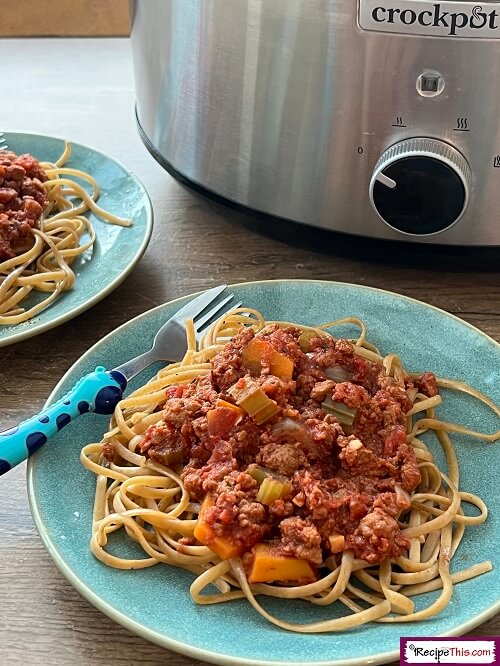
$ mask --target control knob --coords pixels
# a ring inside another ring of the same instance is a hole
[[[406,234],[417,235],[426,235],[438,233],[448,228],[459,220],[467,207],[471,186],[471,170],[467,161],[461,153],[449,144],[438,140],[426,138],[414,138],[401,141],[388,148],[382,155],[376,165],[370,183],[369,192],[371,203],[381,219],[391,227]]]

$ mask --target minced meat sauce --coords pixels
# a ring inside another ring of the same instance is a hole
[[[42,183],[47,180],[47,176],[36,159],[28,154],[18,156],[13,152],[5,150],[0,152],[0,261],[14,257],[18,252],[23,250],[33,227],[38,222],[47,203],[47,197],[45,189]]]
[[[283,379],[272,375],[264,360],[259,373],[249,372],[241,355],[255,334],[248,327],[238,334],[212,359],[212,372],[192,383],[168,387],[162,421],[148,429],[140,446],[140,451],[159,463],[168,464],[174,451],[183,458],[182,478],[193,502],[201,501],[209,494],[213,501],[205,516],[215,534],[228,538],[248,554],[258,542],[271,542],[284,554],[319,564],[330,554],[352,549],[355,556],[371,563],[398,556],[410,545],[397,524],[397,515],[409,506],[409,495],[421,481],[414,449],[406,442],[405,415],[412,405],[406,390],[415,386],[429,395],[437,393],[436,379],[428,372],[413,382],[407,377],[404,386],[385,374],[381,365],[361,358],[348,341],[324,336],[312,337],[304,352],[299,343],[301,332],[298,328],[269,325],[256,337],[268,341],[274,349],[293,361],[293,379]],[[234,386],[241,386],[250,378],[277,404],[278,412],[261,426],[248,414],[235,423],[230,419],[215,435],[210,433],[207,414],[221,400],[234,404]],[[259,482],[251,473],[257,466],[287,482],[287,493],[268,505],[257,500]],[[343,404],[356,414],[350,427],[341,424],[334,414],[325,412],[322,405],[326,398]]]

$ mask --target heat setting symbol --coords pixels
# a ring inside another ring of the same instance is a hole
[[[405,124],[402,116],[397,116],[394,123],[391,125],[394,127],[406,127],[406,124]]]
[[[468,121],[466,117],[458,117],[456,121],[456,126],[453,131],[470,131],[468,125]]]

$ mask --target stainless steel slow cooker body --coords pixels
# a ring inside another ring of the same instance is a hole
[[[500,245],[500,3],[436,2],[429,0],[308,0],[138,0],[133,5],[132,38],[139,124],[146,144],[161,163],[202,188],[251,209],[311,225],[364,236],[458,245]]]

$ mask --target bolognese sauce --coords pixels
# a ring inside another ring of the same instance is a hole
[[[38,222],[48,201],[47,195],[43,183],[47,180],[47,176],[37,160],[30,154],[16,155],[13,151],[0,151],[0,260],[8,259],[14,257],[27,241],[31,230]]]
[[[311,572],[330,555],[351,549],[356,557],[373,564],[401,554],[410,544],[398,526],[397,516],[410,506],[409,494],[418,486],[421,477],[414,450],[406,440],[406,412],[413,406],[407,391],[416,389],[433,394],[438,389],[431,372],[414,381],[405,375],[401,383],[385,374],[382,365],[359,357],[349,341],[316,334],[306,340],[301,329],[270,324],[256,335],[250,327],[241,331],[211,360],[212,372],[188,384],[169,386],[161,420],[147,429],[139,449],[152,460],[167,465],[182,463],[181,478],[193,502],[202,502],[200,517],[205,528],[194,535],[223,558],[241,556],[248,569],[257,549],[266,543],[274,553],[309,562]],[[198,542],[190,536],[183,541],[190,545]]]

